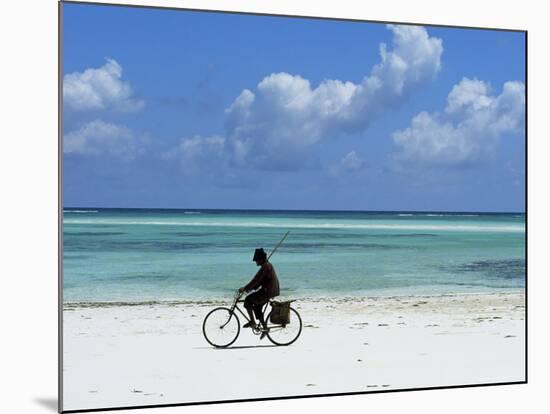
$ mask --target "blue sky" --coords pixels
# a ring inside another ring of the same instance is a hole
[[[525,192],[525,108],[524,33],[514,32],[413,26],[75,4],[64,4],[64,206],[94,207],[315,209],[327,210],[524,211]]]

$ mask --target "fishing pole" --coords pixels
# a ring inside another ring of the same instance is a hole
[[[272,251],[268,257],[267,260],[268,262],[270,258],[280,246],[286,238],[290,232],[291,231],[287,231],[283,237],[280,241]]]

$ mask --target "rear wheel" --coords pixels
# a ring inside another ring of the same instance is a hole
[[[283,346],[289,345],[296,341],[300,335],[302,330],[302,321],[300,316],[296,310],[291,307],[289,315],[289,323],[284,325],[278,325],[270,323],[271,311],[267,318],[268,322],[268,329],[267,336],[272,343]]]
[[[227,308],[220,307],[214,309],[206,315],[202,327],[204,336],[207,342],[215,347],[227,347],[234,343],[238,336],[240,331],[240,323],[237,315]]]

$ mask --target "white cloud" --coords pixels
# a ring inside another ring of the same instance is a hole
[[[122,67],[116,60],[107,58],[105,64],[99,68],[89,68],[81,72],[76,72],[65,75],[63,82],[63,92],[64,108],[75,111],[98,110],[113,109],[125,112],[136,111],[142,109],[145,101],[133,98],[133,92],[129,83],[122,81]]]
[[[429,166],[452,166],[472,164],[494,154],[501,138],[505,134],[521,134],[524,128],[525,88],[522,82],[512,81],[506,82],[500,95],[496,96],[491,95],[491,87],[481,80],[463,78],[460,83],[454,86],[447,99],[447,105],[443,113],[432,113],[422,112],[413,118],[409,127],[393,133],[392,137],[399,150],[396,159],[402,163]]]
[[[364,164],[363,160],[359,157],[355,150],[350,151],[345,157],[342,158],[341,163],[344,168],[354,171],[362,168]]]
[[[484,109],[490,106],[492,102],[492,99],[489,95],[491,91],[488,84],[480,80],[474,79],[463,78],[459,84],[453,86],[452,90],[449,94],[447,100],[447,105],[445,112],[449,114],[454,114],[466,111],[473,112]]]
[[[393,34],[393,49],[389,51],[384,43],[380,47],[380,61],[360,83],[337,80],[324,80],[315,88],[303,77],[282,72],[269,75],[258,83],[256,93],[246,88],[226,110],[226,130],[227,134],[226,149],[231,160],[238,165],[250,165],[257,168],[275,169],[299,168],[302,163],[310,163],[310,148],[323,139],[343,134],[364,131],[377,116],[389,108],[400,103],[412,89],[432,79],[441,68],[442,40],[429,36],[424,28],[416,26],[402,26],[388,25]]]
[[[178,145],[174,148],[164,153],[162,157],[166,160],[177,160],[181,166],[183,171],[188,174],[194,174],[200,172],[215,171],[224,164],[224,150],[225,138],[218,136],[203,137],[199,135],[193,137],[181,139]]]
[[[97,120],[84,124],[81,128],[64,135],[64,153],[71,154],[101,155],[105,154],[126,160],[131,160],[136,158],[136,156],[144,152],[144,147],[149,142],[148,138],[136,134],[127,127],[105,122],[100,120]]]
[[[365,163],[357,153],[354,149],[348,153],[336,163],[330,166],[328,169],[328,174],[334,177],[341,176],[352,173],[353,174],[364,172]]]

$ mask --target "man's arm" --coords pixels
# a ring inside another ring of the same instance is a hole
[[[255,289],[261,285],[265,275],[265,272],[263,266],[256,274],[252,280],[246,285],[242,288],[241,287],[242,291],[246,291],[247,292]]]

